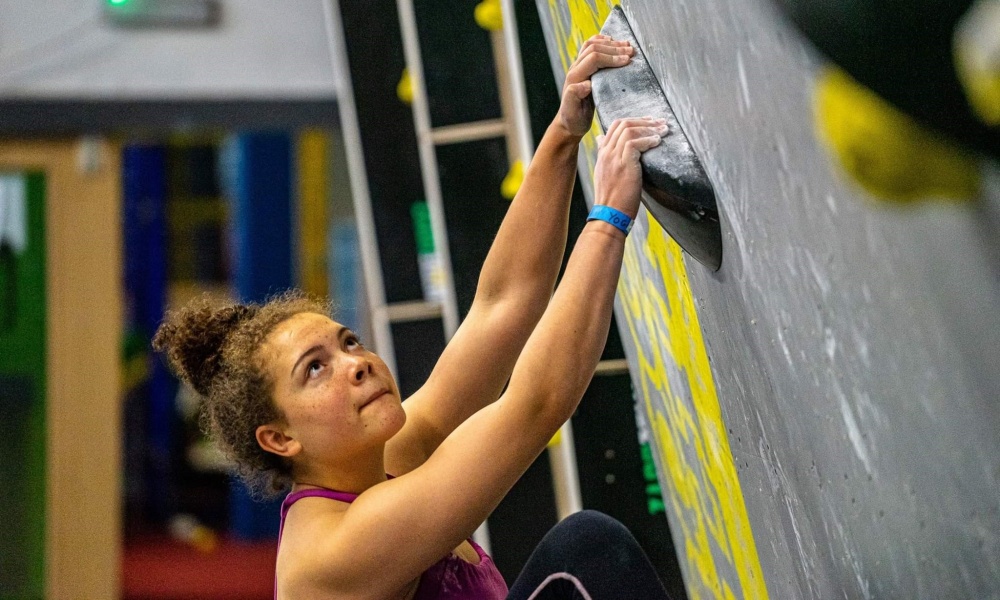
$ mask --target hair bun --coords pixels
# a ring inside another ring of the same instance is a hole
[[[258,311],[258,306],[235,304],[214,308],[203,298],[182,309],[169,313],[153,338],[154,350],[166,352],[171,366],[180,378],[190,384],[198,393],[207,396],[213,380],[222,368],[223,349],[227,338],[243,320],[250,318]]]

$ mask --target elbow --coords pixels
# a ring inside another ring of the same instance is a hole
[[[572,390],[565,386],[559,386],[559,389],[545,390],[535,390],[529,395],[530,401],[526,403],[525,416],[544,443],[547,443],[559,428],[572,417],[582,397],[583,390]]]
[[[481,281],[477,289],[473,304],[490,311],[516,317],[523,317],[535,322],[541,317],[549,303],[554,289],[554,283],[547,285],[545,281],[525,282],[509,282],[505,284],[493,283]]]
[[[519,340],[521,345],[532,332],[544,313],[548,303],[548,296],[540,294],[535,295],[512,293],[484,293],[480,291],[476,296],[467,318],[475,316],[477,321],[497,331],[502,331],[510,339]]]
[[[575,397],[573,401],[569,402],[566,398],[550,403],[542,418],[551,432],[549,436],[554,435],[559,428],[571,418],[576,409],[579,404],[579,397]]]

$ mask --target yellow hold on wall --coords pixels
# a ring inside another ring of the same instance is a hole
[[[410,74],[407,68],[404,68],[401,74],[400,80],[397,84],[396,91],[399,100],[408,105],[412,104],[414,96],[413,82]]]
[[[483,0],[475,6],[474,17],[478,25],[482,28],[488,31],[497,31],[503,29],[503,19],[501,6],[499,0]]]
[[[957,74],[964,87],[969,104],[984,123],[993,126],[1000,126],[1000,3],[996,0],[978,0],[968,11],[955,30],[954,41],[954,60]]]
[[[840,165],[853,180],[870,193],[881,199],[895,201],[910,201],[933,197],[954,200],[965,200],[978,196],[980,185],[979,167],[974,156],[951,142],[928,130],[911,117],[894,107],[839,68],[830,65],[818,77],[815,98],[816,127]]]

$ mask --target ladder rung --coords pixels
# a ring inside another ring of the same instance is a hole
[[[509,128],[507,121],[500,119],[493,119],[433,128],[429,131],[432,142],[436,145],[442,145],[481,140],[506,136]]]
[[[424,320],[442,317],[442,305],[437,302],[430,302],[422,301],[412,301],[392,303],[385,306],[385,310],[387,318],[390,323],[395,323]]]
[[[628,373],[628,367],[627,360],[623,358],[623,359],[604,360],[599,362],[595,371],[595,375],[600,376],[604,376],[626,374]]]

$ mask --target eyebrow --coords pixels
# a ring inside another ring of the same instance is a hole
[[[298,358],[291,371],[291,376],[294,378],[295,373],[301,363],[308,357],[318,351],[323,349],[323,344],[317,344],[308,349]],[[345,333],[351,331],[346,326],[342,326],[337,333],[337,340],[341,339]]]

